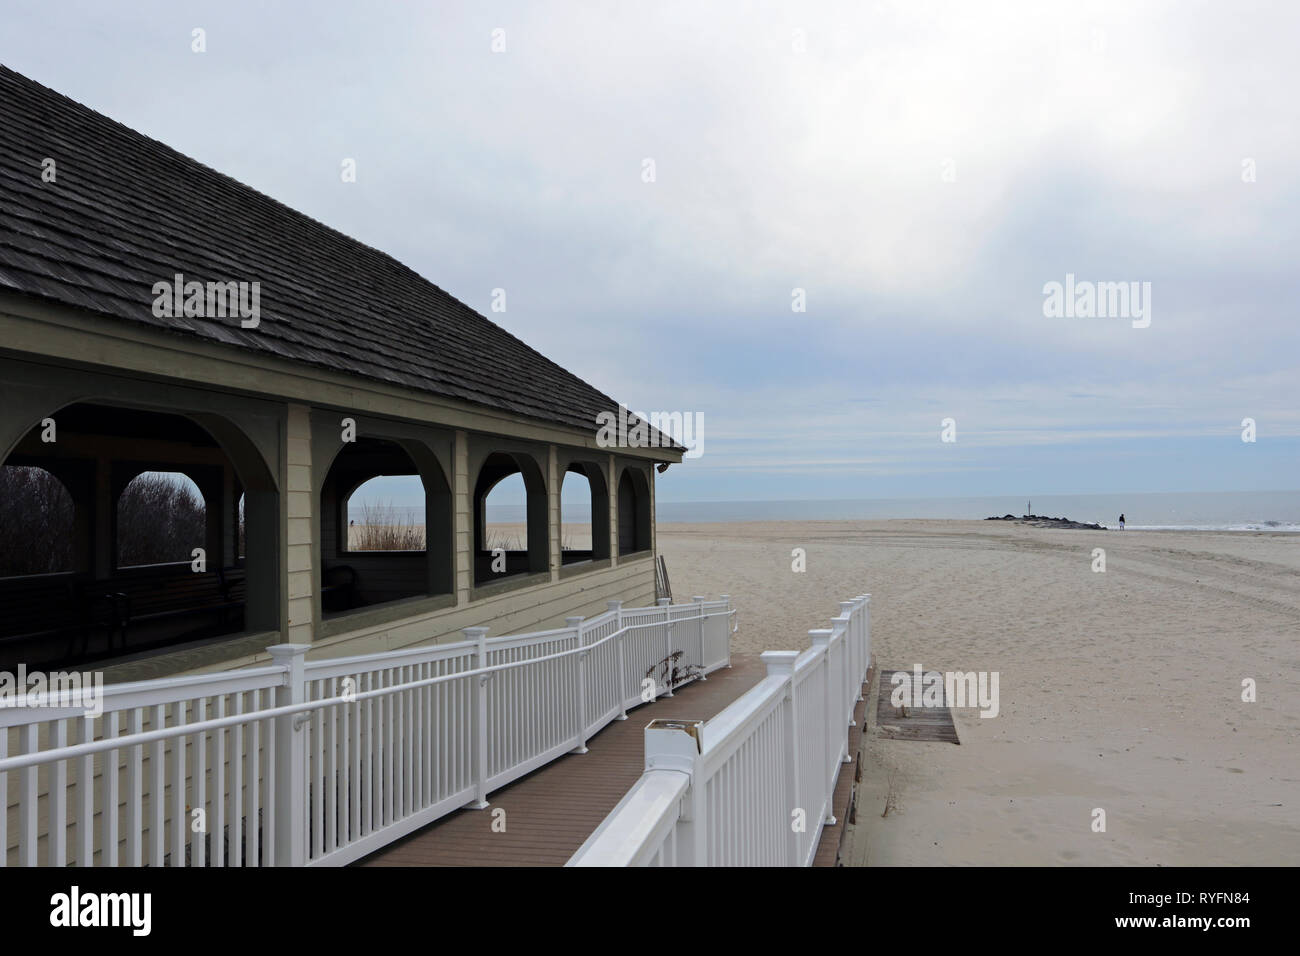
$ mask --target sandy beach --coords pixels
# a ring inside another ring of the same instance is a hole
[[[803,649],[808,629],[825,626],[841,598],[871,592],[874,652],[879,668],[999,672],[1000,714],[983,719],[975,708],[954,712],[961,745],[881,739],[871,724],[863,743],[863,776],[855,825],[849,827],[846,856],[853,865],[964,864],[1180,865],[1293,864],[1300,860],[1300,695],[1295,686],[1300,657],[1300,537],[1285,534],[1042,530],[987,521],[892,521],[659,524],[657,538],[677,595],[729,593],[740,613],[736,650]],[[793,548],[807,551],[807,572],[791,572]],[[1257,682],[1257,702],[1242,702],[1244,678]],[[1106,832],[1093,832],[1094,808],[1106,810]],[[1105,549],[1106,572],[1094,572],[1094,548]]]

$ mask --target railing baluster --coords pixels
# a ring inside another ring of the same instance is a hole
[[[8,866],[8,772],[0,769],[0,803],[4,804],[0,809],[0,867]],[[0,761],[8,756],[8,750],[9,728],[0,728]]]
[[[172,776],[171,865],[175,867],[186,865],[187,836],[189,831],[189,823],[186,802],[186,739],[183,735],[171,738],[173,755],[172,766]],[[186,723],[186,701],[178,701],[173,704],[174,725],[179,727]]]
[[[143,759],[143,745],[136,744],[127,748],[126,793],[126,865],[136,867],[143,866],[145,821],[143,806],[143,786],[144,782]],[[127,728],[128,735],[139,734],[143,729],[143,710],[137,707],[130,710]]]
[[[94,793],[95,789],[94,754],[81,756],[78,762],[77,795],[78,793],[76,865],[82,867],[93,866],[94,850]],[[79,742],[89,743],[94,741],[94,716],[85,716],[79,720]],[[105,776],[109,775],[109,759],[113,758],[115,770],[116,753],[111,751],[104,754],[102,763]],[[108,808],[105,804],[105,817]]]
[[[356,827],[353,822],[355,810],[353,795],[355,791],[355,775],[351,755],[352,714],[354,707],[349,703],[343,703],[337,708],[339,712],[339,767],[343,777],[340,793],[341,805],[338,812],[341,824],[337,842],[345,844],[357,837]]]
[[[19,864],[26,866],[36,866],[38,845],[37,810],[38,780],[39,766],[28,766],[20,770],[19,787]],[[21,754],[32,754],[39,750],[39,728],[35,722],[20,727]]]
[[[265,753],[262,763],[262,776],[264,787],[262,803],[263,834],[260,841],[263,866],[277,866],[279,857],[278,850],[279,819],[276,811],[279,786],[276,770],[282,766],[278,758],[280,750],[277,744],[276,723],[273,718],[261,721],[264,725],[262,736]],[[262,693],[264,698],[262,706],[266,710],[275,706],[277,690],[265,689]],[[300,813],[298,820],[305,826],[305,820]],[[297,770],[301,780],[301,765]]]
[[[244,724],[240,722],[233,727],[231,756],[230,835],[228,843],[232,866],[247,866],[247,850],[245,846],[244,822],[245,818],[244,770],[246,751]],[[242,716],[245,711],[245,694],[240,692],[232,696],[236,715]]]
[[[382,826],[393,822],[394,803],[394,695],[390,693],[383,696],[381,706],[384,733],[383,756],[383,788],[384,792],[383,811],[381,818]],[[394,682],[393,671],[389,668],[384,675],[385,679],[384,686],[391,687]]]
[[[318,854],[333,851],[338,845],[337,827],[339,810],[339,772],[338,705],[332,705],[328,711],[328,739],[326,745],[326,829],[324,846],[315,848]],[[327,697],[337,697],[337,679],[331,678],[327,683],[317,686],[321,688],[318,692]]]
[[[364,741],[365,745],[363,763],[364,784],[363,791],[366,802],[363,818],[363,834],[368,834],[376,828],[375,809],[378,803],[378,778],[375,772],[375,763],[377,751],[377,736],[374,724],[374,711],[375,703],[373,698],[367,698],[364,702]],[[364,686],[366,690],[374,689],[375,675],[368,672],[364,677]]]
[[[186,831],[192,841],[192,858],[190,862],[195,867],[205,867],[207,863],[206,855],[210,823],[208,816],[207,783],[207,734],[200,731],[194,737],[194,770],[192,783],[193,805],[190,816],[185,822]],[[198,697],[194,704],[195,723],[205,720],[207,702],[205,697]],[[197,811],[201,828],[196,835],[193,824],[193,815]]]
[[[105,769],[102,776],[103,788],[101,818],[103,822],[101,830],[102,835],[101,862],[108,867],[118,866],[119,850],[119,780],[121,751],[114,749],[105,754]],[[110,711],[104,715],[104,736],[111,739],[119,736],[119,711]],[[4,792],[3,786],[0,786],[0,793]],[[4,845],[0,839],[0,848]]]
[[[47,841],[48,865],[54,867],[66,866],[66,830],[67,762],[59,758],[49,765],[48,780],[48,799],[50,819]],[[65,719],[57,719],[49,722],[48,735],[51,750],[58,750],[67,747],[67,724]]]
[[[425,795],[423,750],[426,721],[424,709],[427,688],[421,688],[408,694],[408,712],[410,716],[412,731],[411,752],[411,763],[412,781],[409,798],[412,810],[418,811],[427,805],[427,799]],[[417,679],[424,678],[422,666],[408,671]]]
[[[215,732],[211,738],[213,751],[212,770],[213,774],[212,805],[213,817],[210,828],[211,840],[211,859],[213,867],[223,867],[228,865],[226,854],[226,762],[225,743],[227,732],[222,729]],[[215,700],[215,715],[219,720],[226,716],[226,695],[218,695]]]
[[[358,840],[362,834],[362,820],[361,797],[363,790],[361,751],[361,740],[362,709],[359,703],[348,704],[345,710],[345,723],[351,725],[348,731],[350,742],[349,801],[349,834],[352,840]]]
[[[245,866],[256,867],[261,866],[260,853],[261,819],[259,805],[259,794],[262,787],[260,761],[261,737],[261,722],[254,719],[248,724],[248,737],[246,755],[248,763],[247,767],[245,829]],[[251,703],[255,712],[258,708],[260,691],[254,691]]]
[[[305,850],[305,859],[321,855],[324,847],[326,814],[332,806],[327,794],[333,787],[332,775],[325,770],[325,714],[320,708],[310,713],[311,746],[307,750],[310,766],[306,782],[312,797],[313,817],[311,831],[311,840]]]

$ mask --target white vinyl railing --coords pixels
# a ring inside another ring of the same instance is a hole
[[[636,705],[728,664],[733,612],[725,595],[721,600],[625,609],[615,600],[595,618],[568,618],[563,629],[488,639],[485,628],[467,628],[465,641],[356,657],[306,661],[309,645],[277,645],[269,666],[103,687],[102,712],[93,715],[66,695],[54,702],[0,701],[0,865],[339,865],[351,862],[462,806],[487,807],[486,795],[568,751],[585,752],[589,736]]]
[[[644,774],[568,862],[570,866],[811,865],[825,825],[836,825],[831,802],[840,767],[849,761],[848,734],[870,661],[869,594],[844,603],[829,629],[810,631],[811,647],[803,651],[770,651],[762,654],[768,673],[757,685],[709,721],[654,720],[645,731],[646,768]]]

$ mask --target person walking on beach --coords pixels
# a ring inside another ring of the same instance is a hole
[[[1125,526],[1125,517],[1123,513],[1119,517],[1118,521],[1120,529],[1123,530]]]

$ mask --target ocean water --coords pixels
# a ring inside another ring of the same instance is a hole
[[[1007,497],[754,501],[657,502],[657,519],[659,523],[800,520],[899,519],[980,519],[1008,514],[1023,515],[1031,505],[1033,513],[1117,527],[1119,514],[1124,513],[1128,530],[1212,530],[1254,532],[1300,532],[1300,490],[1215,493],[1164,493],[1038,496],[1031,499]],[[488,521],[520,523],[526,519],[523,506],[488,506]],[[383,511],[391,522],[423,523],[424,515],[421,507],[389,507]],[[561,515],[564,521],[589,522],[591,509],[564,504]],[[354,507],[349,517],[359,519],[359,509]]]
[[[1262,492],[1109,494],[1095,495],[1044,495],[1031,498],[1011,497],[758,501],[657,502],[657,522],[718,522],[774,520],[923,519],[979,519],[1011,513],[1018,516],[1030,509],[1036,514],[1117,527],[1119,514],[1124,513],[1128,530],[1202,530],[1300,532],[1300,491],[1266,491]]]

